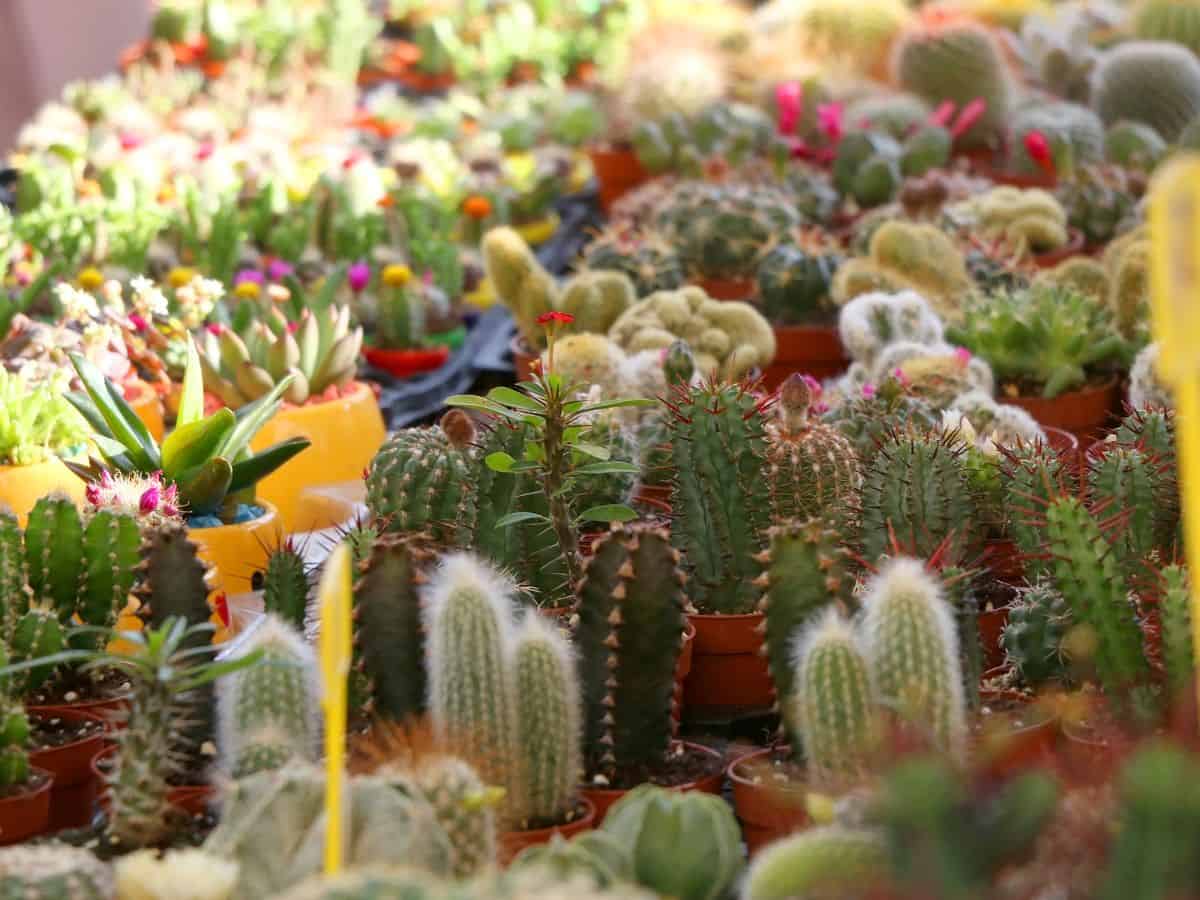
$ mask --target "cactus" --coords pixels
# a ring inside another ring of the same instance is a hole
[[[1011,144],[1015,171],[1026,176],[1043,175],[1041,164],[1030,156],[1026,144],[1027,136],[1035,132],[1041,134],[1049,145],[1053,174],[1059,178],[1068,178],[1084,167],[1101,162],[1104,156],[1105,128],[1098,116],[1087,107],[1061,102],[1026,106],[1014,114],[1011,127]]]
[[[246,640],[238,643],[235,653],[239,656],[259,652],[263,661],[256,666],[233,674],[222,682],[217,692],[218,712],[220,725],[219,740],[224,769],[235,778],[282,766],[292,759],[315,760],[319,730],[319,698],[315,682],[316,662],[314,654],[299,632],[288,621],[269,615]]]
[[[863,600],[864,617],[862,623],[865,649],[873,684],[882,702],[889,704],[910,724],[926,730],[934,747],[959,758],[965,750],[966,716],[958,641],[952,612],[946,602],[941,585],[914,559],[896,558],[887,562],[868,585]]]
[[[1147,324],[1149,309],[1150,287],[1150,241],[1143,232],[1133,231],[1111,242],[1105,252],[1104,262],[1110,278],[1109,306],[1115,319],[1117,328],[1123,336],[1140,344],[1149,339]]]
[[[672,398],[673,507],[676,517],[671,534],[674,545],[683,552],[693,604],[704,613],[739,614],[755,610],[760,593],[753,581],[762,571],[758,556],[764,545],[770,505],[768,487],[762,475],[766,458],[765,426],[759,400],[742,387],[711,382],[698,387],[676,386]]]
[[[1194,685],[1195,669],[1188,569],[1179,565],[1172,565],[1163,569],[1160,576],[1161,590],[1160,606],[1161,610],[1162,654],[1168,686],[1175,697],[1181,697]]]
[[[25,532],[26,564],[33,601],[52,608],[64,624],[76,613],[78,594],[84,571],[83,524],[74,502],[64,495],[49,495],[38,500],[30,512]]]
[[[1105,138],[1105,158],[1107,162],[1132,170],[1151,172],[1167,153],[1167,144],[1159,134],[1151,126],[1138,122],[1118,121],[1108,127]]]
[[[474,467],[471,444],[475,437],[475,429],[469,417],[462,410],[450,410],[436,426],[398,430],[380,449],[369,466],[366,479],[367,505],[373,515],[381,520],[386,531],[403,533],[426,532],[437,542],[458,545],[464,544],[473,526],[475,503],[471,478]]]
[[[415,281],[408,266],[399,264],[385,266],[380,275],[380,285],[375,304],[375,329],[373,337],[377,347],[404,349],[422,347],[427,341],[429,320],[443,320],[451,315],[450,304],[444,293],[434,284]]]
[[[946,542],[945,558],[951,562],[966,558],[978,539],[976,504],[964,460],[964,447],[954,434],[935,433],[897,432],[885,438],[865,472],[862,491],[862,543],[867,560],[874,561],[890,550],[892,534],[906,550],[924,558],[930,557],[939,546]]]
[[[580,692],[571,651],[562,634],[535,610],[528,610],[513,650],[512,663],[521,751],[523,789],[527,800],[522,811],[524,827],[535,828],[547,823],[558,823],[575,808],[582,765],[580,744],[582,720]]]
[[[115,864],[117,900],[229,900],[236,885],[238,874],[237,864],[196,848],[181,848],[162,852],[152,849],[140,850],[123,857]]]
[[[722,798],[700,792],[678,792],[645,783],[629,792],[610,809],[602,829],[616,838],[631,858],[636,882],[660,895],[686,900],[716,900],[727,895],[742,874],[744,863],[739,825],[732,811]],[[672,852],[663,852],[662,835],[674,835]]]
[[[886,92],[867,96],[847,102],[844,112],[844,120],[852,126],[881,130],[897,140],[902,140],[927,122],[932,111],[927,103],[916,95],[900,92]]]
[[[1048,582],[1040,582],[1021,590],[1009,606],[1007,622],[1002,632],[1001,643],[1007,660],[1023,685],[1036,690],[1051,683],[1067,684],[1068,680],[1068,660],[1064,658],[1063,640],[1072,624],[1071,610],[1062,595]]]
[[[892,433],[911,431],[917,432],[933,430],[939,424],[941,416],[926,400],[909,395],[897,377],[889,376],[867,393],[848,397],[846,401],[823,416],[823,421],[834,426],[851,441],[864,468],[869,467],[881,443]]]
[[[1101,245],[1107,243],[1128,227],[1134,216],[1140,193],[1140,185],[1135,185],[1122,170],[1106,170],[1095,168],[1085,168],[1078,172],[1074,179],[1060,188],[1057,196],[1066,213],[1068,225],[1083,234],[1086,245]],[[1097,288],[1098,278],[1093,277],[1088,293],[1101,298],[1108,296]],[[1065,261],[1079,266],[1080,256]],[[1093,260],[1088,260],[1102,272],[1103,268]]]
[[[22,662],[43,658],[62,651],[66,644],[65,630],[54,611],[48,607],[35,605],[29,608],[17,621],[14,629],[8,637],[8,646],[11,652],[13,662]],[[54,665],[42,665],[15,674],[15,686],[19,688],[18,693],[26,693],[44,684],[55,672]]]
[[[261,574],[261,583],[264,611],[278,616],[298,630],[303,631],[307,624],[309,595],[311,587],[309,567],[302,551],[293,538],[288,537],[272,550],[268,557],[266,567]]]
[[[1090,455],[1088,478],[1090,498],[1096,509],[1123,513],[1125,517],[1113,543],[1127,579],[1133,584],[1154,563],[1146,558],[1155,550],[1159,559],[1171,557],[1179,518],[1179,494],[1171,463],[1165,465],[1150,454],[1137,447],[1105,446],[1102,452]]]
[[[29,601],[25,562],[23,535],[15,515],[5,508],[0,508],[0,634],[6,638],[13,633],[18,620],[28,609]]]
[[[901,166],[902,149],[899,142],[886,133],[859,130],[850,132],[839,141],[833,165],[833,183],[843,195],[848,195],[860,206],[866,208],[877,207],[892,201],[902,181]]]
[[[621,348],[603,334],[580,333],[566,335],[555,340],[554,370],[568,385],[578,385],[582,390],[594,385],[600,386],[606,395],[611,396],[620,390],[620,369],[626,358]],[[548,351],[542,354],[543,372],[549,364]]]
[[[832,281],[840,261],[837,255],[782,242],[765,254],[757,269],[757,284],[759,300],[763,312],[771,322],[782,325],[803,324],[824,324],[831,316],[833,306],[830,296]]]
[[[960,668],[962,673],[963,693],[968,711],[972,714],[977,714],[981,707],[980,687],[984,671],[984,654],[980,631],[979,616],[981,601],[978,589],[976,572],[954,565],[942,567],[938,572],[948,605],[952,613],[958,640]]]
[[[577,591],[575,639],[584,704],[585,768],[589,775],[602,774],[610,785],[623,768],[638,770],[663,762],[671,744],[675,668],[685,632],[683,576],[679,568],[679,553],[671,546],[665,530],[644,525],[620,525],[597,541]]]
[[[1021,254],[1046,252],[1063,246],[1068,242],[1067,213],[1053,194],[1037,188],[1025,189],[1002,185],[949,208],[947,212],[955,221],[990,240],[997,241]]]
[[[427,587],[424,610],[429,684],[429,711],[435,730],[457,752],[479,767],[481,776],[491,785],[504,785],[508,790],[504,819],[508,822],[519,822],[523,798],[517,710],[507,654],[512,626],[511,598],[516,587],[503,576],[466,553],[446,556]]]
[[[796,10],[800,15],[795,22],[795,43],[789,47],[791,53],[840,65],[849,65],[861,71],[874,70],[894,37],[911,17],[910,8],[900,0],[871,0],[851,9],[836,0],[812,0]],[[793,33],[789,29],[786,33],[790,39]]]
[[[1200,115],[1200,63],[1192,52],[1180,45],[1162,41],[1133,41],[1123,43],[1107,51],[1102,57],[1093,80],[1092,104],[1108,126],[1122,121],[1141,123],[1153,128],[1166,142],[1174,142],[1186,126]]]
[[[114,880],[110,869],[87,850],[59,844],[9,846],[0,850],[0,897],[30,900],[111,900],[114,896]]]
[[[1061,286],[1085,295],[1102,305],[1107,303],[1111,285],[1108,273],[1102,264],[1091,258],[1083,256],[1073,256],[1052,268],[1044,270],[1037,275],[1034,281],[1048,283]]]
[[[622,272],[581,272],[567,281],[563,286],[557,305],[558,309],[573,316],[574,320],[570,325],[570,332],[606,334],[611,326],[622,313],[637,300],[634,285]]]
[[[1174,408],[1174,391],[1159,377],[1157,369],[1157,360],[1159,349],[1157,342],[1148,345],[1139,352],[1133,363],[1130,373],[1129,404],[1136,409],[1148,407]]]
[[[889,866],[888,848],[881,835],[872,830],[848,828],[840,825],[828,825],[806,830],[773,843],[756,856],[749,870],[741,895],[742,900],[793,900],[797,898],[848,896],[857,891],[868,890],[872,884],[885,883]]]
[[[1133,33],[1139,40],[1166,41],[1183,45],[1194,53],[1200,53],[1200,6],[1192,0],[1141,0],[1134,12],[1131,24]]]
[[[809,785],[817,789],[849,786],[866,773],[878,740],[875,703],[870,680],[869,665],[860,648],[860,642],[839,610],[831,608],[819,616],[811,617],[794,646],[794,692],[789,695],[789,702],[807,769]]]
[[[539,349],[545,346],[545,331],[537,321],[540,316],[556,309],[559,288],[553,276],[542,267],[529,247],[515,230],[504,227],[491,230],[485,235],[481,247],[488,277],[495,289],[497,296],[512,312],[521,336],[531,348]]]
[[[560,880],[576,875],[583,875],[595,881],[598,886],[605,887],[624,881],[632,881],[632,865],[618,841],[604,831],[585,832],[568,842],[557,837],[548,843],[525,848],[511,864],[511,870],[519,871],[525,868],[532,868],[554,873]]]
[[[189,538],[186,529],[180,525],[174,525],[149,534],[144,538],[140,551],[141,562],[138,567],[139,582],[134,592],[148,614],[148,622],[153,628],[162,625],[170,618],[181,618],[189,624],[201,624],[207,622],[211,613],[207,600],[209,592],[207,584],[208,566],[197,555],[197,547]]]
[[[464,878],[479,874],[496,861],[496,830],[495,817],[487,799],[487,788],[473,767],[462,760],[445,754],[440,754],[422,762],[411,776],[433,809],[438,823],[446,833],[451,848],[450,873],[457,878]],[[577,779],[572,779],[573,789]]]
[[[118,616],[125,607],[136,579],[136,567],[140,560],[141,540],[138,524],[131,516],[101,510],[92,515],[85,528],[83,538],[84,568],[81,588],[75,612],[86,625],[109,627],[115,625]]]
[[[31,770],[26,746],[31,733],[28,719],[22,706],[6,699],[0,702],[0,788],[7,790],[26,784],[31,776]]]
[[[610,228],[598,235],[584,250],[583,263],[587,271],[614,271],[624,273],[632,282],[638,297],[645,296],[657,291],[679,289],[685,282],[684,273],[677,253],[671,244],[652,231],[627,233],[615,228]]]
[[[1136,407],[1122,419],[1114,433],[1117,443],[1123,445],[1136,447],[1148,453],[1155,459],[1174,467],[1176,462],[1175,430],[1174,411],[1167,407]]]
[[[1074,473],[1063,465],[1061,456],[1043,440],[1020,440],[1009,446],[1003,446],[1002,451],[1006,457],[1003,480],[1005,491],[1004,507],[1009,511],[1007,531],[1024,557],[1024,568],[1027,579],[1032,583],[1049,570],[1048,561],[1040,558],[1043,537],[1038,523],[1043,507],[1061,492],[1070,493],[1075,489]]]
[[[903,89],[919,96],[934,107],[948,101],[961,108],[977,100],[982,100],[985,106],[980,117],[960,139],[966,146],[979,146],[991,142],[1001,133],[1010,109],[1014,91],[1001,48],[996,38],[986,28],[969,21],[951,19],[948,23],[921,24],[901,34],[894,48],[892,60],[893,80]]]

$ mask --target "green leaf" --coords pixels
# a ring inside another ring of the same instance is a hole
[[[504,408],[486,398],[473,395],[453,395],[445,400],[445,406],[476,409],[499,413],[506,412]]]
[[[517,511],[509,514],[498,520],[495,526],[497,529],[507,527],[523,522],[536,521],[543,522],[548,521],[547,517],[534,512],[524,511]]]
[[[525,394],[512,388],[503,386],[495,388],[488,392],[487,399],[503,405],[539,414],[544,413],[544,406]]]
[[[158,470],[157,450],[144,425],[124,400],[116,395],[111,385],[93,364],[78,353],[71,353],[70,359],[92,404],[103,420],[109,434],[123,445],[136,466],[147,475]],[[148,449],[153,448],[153,455]],[[77,405],[76,409],[84,410]]]
[[[204,413],[204,385],[198,350],[193,339],[188,338],[188,357],[183,382],[176,427],[182,428],[200,420]]]
[[[236,418],[231,410],[223,408],[207,418],[178,427],[164,439],[162,454],[164,475],[171,479],[205,463],[211,456],[218,455],[217,448],[236,424]]]
[[[656,406],[658,401],[650,399],[630,398],[604,401],[588,405],[576,411],[580,414],[583,414],[615,408],[643,408]]]
[[[608,461],[587,464],[573,470],[571,475],[629,474],[635,474],[640,471],[638,466],[628,462]]]
[[[181,500],[190,514],[201,515],[215,514],[220,508],[229,492],[232,475],[232,467],[224,457],[216,457],[206,461],[202,466],[194,470],[176,482]]]
[[[229,459],[237,459],[247,447],[253,438],[277,411],[280,405],[280,399],[295,378],[292,374],[283,379],[267,394],[252,404],[252,409],[247,413],[238,417],[237,425],[228,435],[219,448],[219,454]]]
[[[579,518],[584,521],[609,522],[625,522],[637,518],[637,512],[624,504],[606,504],[592,507],[582,512]]]
[[[251,487],[263,478],[269,475],[311,445],[311,441],[303,437],[294,437],[269,447],[258,453],[236,462],[232,468],[232,476],[229,488],[229,493],[236,493]]]
[[[609,460],[611,456],[611,452],[608,448],[580,441],[570,444],[572,448],[587,455],[603,461]]]
[[[499,472],[510,472],[516,461],[510,454],[502,451],[498,451],[490,454],[485,457],[485,463],[491,470]]]

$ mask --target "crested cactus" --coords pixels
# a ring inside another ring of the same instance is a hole
[[[526,828],[557,823],[572,811],[577,798],[582,761],[580,748],[582,720],[580,692],[570,648],[561,632],[535,610],[527,610],[512,653],[512,665],[521,748],[522,784],[526,801],[521,812]]]
[[[291,623],[269,614],[246,641],[238,642],[236,656],[261,652],[261,662],[254,667],[234,673],[222,682],[217,692],[219,723],[219,745],[224,759],[223,768],[236,778],[268,769],[280,768],[292,759],[314,760],[319,732],[319,699],[315,682],[316,660],[311,648]]]
[[[1141,123],[1153,128],[1166,142],[1174,142],[1186,126],[1200,115],[1200,62],[1190,50],[1177,44],[1163,41],[1132,41],[1123,43],[1109,50],[1102,56],[1093,81],[1092,104],[1106,124],[1128,121]]]
[[[765,423],[759,400],[744,387],[711,382],[697,387],[676,386],[670,402],[674,417],[671,423],[674,478],[672,499],[675,518],[671,539],[684,554],[692,600],[701,612],[733,614],[755,610],[760,594],[753,581],[763,569],[757,557],[764,547],[765,529],[769,522],[769,490],[762,473],[766,459]]]
[[[809,783],[814,788],[847,786],[865,774],[877,741],[875,698],[872,691],[868,662],[861,649],[861,642],[839,610],[831,609],[805,626],[795,647],[794,692],[789,701],[806,763]]]
[[[1193,643],[1189,573],[1185,567],[1172,564],[1161,571],[1161,601],[1162,656],[1169,688],[1175,696],[1183,696],[1183,692],[1191,689],[1195,679],[1195,658]]]
[[[868,585],[863,601],[863,634],[872,680],[880,700],[890,706],[910,724],[926,730],[934,747],[958,757],[965,751],[966,715],[958,640],[952,614],[937,578],[927,573],[917,560],[897,557],[886,563]]]
[[[531,348],[539,349],[545,346],[545,333],[537,318],[557,308],[558,286],[553,276],[542,267],[526,242],[511,228],[504,227],[491,230],[484,237],[481,247],[488,277],[493,285],[498,297],[511,311],[521,336]]]
[[[1001,642],[1007,661],[1023,684],[1036,690],[1052,682],[1064,684],[1068,681],[1068,661],[1064,654],[1063,641],[1072,624],[1072,613],[1063,596],[1048,582],[1041,581],[1021,590],[1009,606],[1007,622],[1001,634]]]
[[[289,537],[280,542],[271,552],[261,576],[264,611],[277,615],[302,632],[307,625],[309,596],[311,587],[310,571],[302,551],[293,538]]]
[[[584,700],[585,768],[589,775],[602,775],[611,784],[621,768],[651,766],[665,759],[671,743],[675,667],[686,632],[684,578],[679,568],[679,553],[670,544],[665,530],[644,525],[621,525],[598,539],[577,591],[575,642],[578,649],[579,679]]]
[[[60,844],[10,846],[0,849],[0,897],[28,900],[111,900],[114,896],[114,879],[109,867],[87,850]]]
[[[373,515],[381,520],[386,531],[403,533],[426,532],[437,542],[455,545],[462,545],[471,531],[475,514],[472,450],[476,430],[467,414],[460,410],[450,410],[435,427],[400,429],[380,449],[370,464],[366,477],[367,505]]]
[[[65,624],[76,611],[77,601],[84,565],[83,524],[78,511],[72,500],[64,495],[52,495],[39,499],[30,512],[25,531],[26,561],[29,583],[34,601],[52,608]]]
[[[875,883],[887,883],[889,848],[879,833],[870,830],[849,828],[839,825],[828,825],[806,830],[772,844],[756,857],[748,872],[741,896],[743,900],[793,900],[797,898],[848,896]]]

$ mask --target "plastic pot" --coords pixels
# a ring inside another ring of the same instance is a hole
[[[189,537],[197,545],[200,557],[210,563],[216,570],[216,581],[211,588],[231,595],[253,591],[252,580],[255,573],[265,568],[271,548],[278,544],[284,528],[273,504],[258,499],[256,503],[266,511],[257,518],[247,522],[188,530]]]
[[[1097,386],[1086,386],[1079,390],[1066,392],[1050,400],[1039,396],[1021,396],[1000,398],[1005,402],[1018,406],[1034,417],[1040,424],[1069,432],[1081,442],[1086,444],[1101,437],[1112,413],[1117,407],[1119,399],[1117,380],[1112,378]]]
[[[32,766],[30,771],[44,776],[42,783],[25,791],[0,799],[0,845],[15,844],[46,832],[49,828],[53,777],[50,773]]]
[[[363,355],[371,365],[399,378],[403,378],[438,369],[449,359],[450,351],[448,347],[442,346],[433,348],[413,350],[364,347]]]
[[[730,278],[701,278],[695,282],[712,299],[736,301],[744,301],[754,296],[757,291],[757,284],[754,278],[744,278],[732,277]]]
[[[766,367],[763,376],[765,387],[770,390],[777,388],[790,374],[797,372],[808,374],[820,380],[833,377],[846,371],[850,361],[846,355],[836,328],[815,326],[782,325],[773,327],[776,340],[776,351],[774,361]]]
[[[767,748],[750,752],[734,760],[729,767],[728,776],[731,782],[735,812],[742,826],[743,834],[750,856],[769,843],[803,828],[810,822],[806,807],[806,790],[758,783],[753,777],[751,771],[756,764],[766,764],[776,748]]]
[[[1076,228],[1070,228],[1068,232],[1068,239],[1066,244],[1059,248],[1042,253],[1033,255],[1033,261],[1036,266],[1043,269],[1052,268],[1069,258],[1084,252],[1085,240],[1084,234]]]
[[[79,506],[85,499],[85,483],[55,457],[44,462],[21,466],[0,466],[0,502],[10,508],[17,516],[21,528],[25,526],[28,513],[39,499],[47,494],[58,491],[66,494]]]
[[[50,794],[49,828],[53,831],[84,826],[90,821],[95,800],[99,792],[99,782],[91,765],[92,760],[103,749],[107,735],[107,728],[67,744],[30,753],[30,765],[53,774],[53,784]],[[60,712],[49,714],[31,714],[34,718],[45,719],[57,718],[70,722],[94,722],[107,725],[106,719],[100,715],[75,709],[67,708]]]
[[[602,209],[607,214],[616,200],[646,182],[651,176],[638,159],[630,146],[605,146],[590,148],[588,152],[596,177],[599,189],[599,201]]]
[[[540,829],[504,832],[499,836],[498,849],[499,862],[505,866],[523,850],[528,847],[542,845],[548,843],[558,835],[566,841],[578,834],[592,829],[595,825],[596,811],[591,801],[584,797],[582,801],[585,807],[584,814],[572,822]]]
[[[773,683],[770,677],[765,656],[761,654],[762,640],[760,629],[764,614],[756,612],[742,615],[711,615],[689,614],[688,618],[696,630],[691,669],[685,682],[684,701],[688,709],[719,710],[769,709],[773,702]]]
[[[520,382],[532,380],[534,362],[540,359],[540,355],[533,352],[518,333],[511,339],[510,348],[516,380]]]
[[[584,786],[580,789],[581,795],[591,803],[595,810],[595,826],[602,824],[609,809],[628,793],[629,789],[604,789]],[[710,775],[695,781],[673,786],[668,789],[679,791],[698,791],[717,795],[721,793],[724,775],[724,771],[720,769]],[[705,746],[686,741],[682,741],[684,746],[711,756],[720,760],[723,756],[717,751]]]

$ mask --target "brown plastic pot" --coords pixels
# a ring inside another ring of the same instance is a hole
[[[776,354],[773,362],[766,367],[763,376],[765,387],[770,390],[777,388],[791,373],[798,372],[810,375],[821,380],[833,377],[846,371],[850,361],[846,355],[836,328],[830,327],[782,325],[773,327],[776,340]]]
[[[1088,386],[1076,391],[1070,391],[1051,399],[1034,396],[1021,396],[1001,399],[1025,410],[1043,425],[1063,430],[1072,434],[1082,443],[1086,444],[1101,437],[1112,413],[1117,407],[1119,398],[1117,382],[1114,377],[1097,386]]]
[[[517,382],[530,381],[533,377],[534,362],[540,359],[540,355],[533,352],[518,334],[513,337],[510,343],[510,349],[512,356],[516,378]]]
[[[601,825],[610,808],[628,793],[628,789],[604,789],[584,786],[580,790],[581,795],[591,803],[595,810],[595,825]],[[695,791],[717,795],[721,793],[724,775],[724,770],[720,769],[712,774],[696,781],[670,787],[669,789],[684,792]],[[722,755],[714,749],[695,743],[683,741],[684,746],[721,759]]]
[[[607,214],[616,200],[650,179],[650,174],[640,162],[630,146],[620,145],[589,148],[588,153],[598,183],[599,199],[603,211]]]
[[[49,828],[54,831],[85,826],[90,819],[100,784],[91,762],[104,747],[107,734],[107,727],[97,733],[58,747],[49,748],[31,753],[29,757],[31,765],[51,773],[54,779],[50,800]],[[68,722],[97,722],[107,726],[107,720],[100,715],[76,710],[67,710],[53,715],[37,715],[32,717],[43,719],[61,719]]]
[[[805,790],[765,785],[755,781],[749,771],[756,762],[766,762],[776,748],[767,748],[751,752],[738,758],[731,763],[727,773],[732,785],[733,801],[749,854],[752,858],[758,850],[778,839],[799,830],[809,824]]]
[[[975,753],[983,770],[992,777],[1003,778],[1019,773],[1052,759],[1059,732],[1058,722],[1054,717],[1048,717],[1017,728],[1005,728],[1003,721],[998,728],[981,735]],[[1008,690],[981,691],[980,699],[983,704],[1010,703],[1017,702],[1022,705],[1028,705],[1030,700],[1017,692]]]
[[[52,790],[54,780],[52,774],[32,766],[30,771],[44,776],[43,783],[30,790],[0,799],[0,845],[8,845],[18,843],[46,832],[49,828]]]
[[[684,700],[686,706],[711,710],[716,708],[763,709],[771,707],[773,700],[773,686],[765,657],[761,654],[762,638],[760,629],[764,614],[757,612],[740,615],[713,615],[689,614],[688,619],[696,628],[691,670],[685,683]]]
[[[504,832],[500,836],[498,851],[499,862],[503,865],[507,865],[523,850],[528,847],[542,845],[548,843],[557,836],[567,840],[580,833],[591,830],[595,826],[596,810],[591,801],[584,797],[585,813],[577,819],[569,823],[533,830]]]
[[[734,278],[698,278],[695,283],[712,299],[734,301],[744,301],[754,296],[757,291],[757,284],[754,278]]]
[[[1042,253],[1033,255],[1033,262],[1039,268],[1043,269],[1052,268],[1069,258],[1084,253],[1085,237],[1083,233],[1077,229],[1071,228],[1068,232],[1068,241],[1062,247]]]

